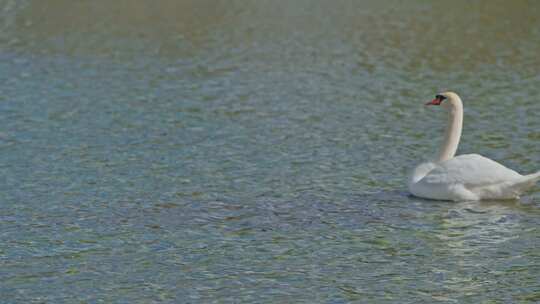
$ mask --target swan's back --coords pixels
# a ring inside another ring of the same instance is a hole
[[[430,179],[438,179],[447,183],[459,183],[471,188],[492,185],[519,179],[522,175],[490,159],[477,154],[467,154],[458,156],[443,162],[429,173]]]
[[[534,184],[536,180],[534,175],[524,177],[515,171],[508,168],[494,161],[477,154],[468,154],[455,157],[439,163],[430,163],[419,165],[420,170],[415,170],[415,174],[424,174],[423,176],[416,175],[412,177],[409,184],[409,188],[412,193],[417,196],[435,199],[448,200],[469,200],[492,199],[506,199],[517,198],[519,194]],[[424,173],[428,167],[433,167],[428,172]]]

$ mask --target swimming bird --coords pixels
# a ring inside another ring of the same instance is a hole
[[[419,197],[438,200],[463,201],[472,201],[490,199],[496,200],[501,199],[518,199],[521,194],[534,187],[540,179],[540,171],[534,174],[522,175],[490,159],[478,154],[468,154],[455,156],[462,132],[463,116],[463,104],[460,97],[455,92],[446,92],[436,95],[434,99],[425,105],[442,106],[448,113],[448,123],[442,145],[435,161],[422,163],[413,170],[408,182],[409,191],[414,195]]]

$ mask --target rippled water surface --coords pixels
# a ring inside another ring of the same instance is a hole
[[[204,1],[104,1],[26,1],[0,0],[0,298],[2,303],[349,303],[540,303],[540,192],[535,190],[516,202],[449,203],[410,198],[405,185],[408,170],[435,153],[445,124],[442,109],[424,108],[422,104],[442,89],[458,91],[465,103],[465,124],[460,153],[480,153],[526,174],[540,169],[540,5],[534,1]]]

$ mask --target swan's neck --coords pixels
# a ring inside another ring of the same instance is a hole
[[[438,162],[444,161],[450,159],[454,157],[458,147],[462,131],[463,117],[463,106],[461,100],[457,99],[449,100],[448,122],[444,138],[438,157]]]

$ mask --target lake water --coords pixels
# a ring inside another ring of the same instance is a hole
[[[540,4],[534,1],[251,1],[161,0],[28,1],[0,0],[0,300],[4,303],[540,303],[540,188],[518,201],[455,203],[424,200],[408,196],[405,183],[410,168],[435,154],[446,122],[441,109],[422,106],[442,89],[458,91],[465,103],[465,126],[459,153],[480,153],[525,174],[540,170]]]

